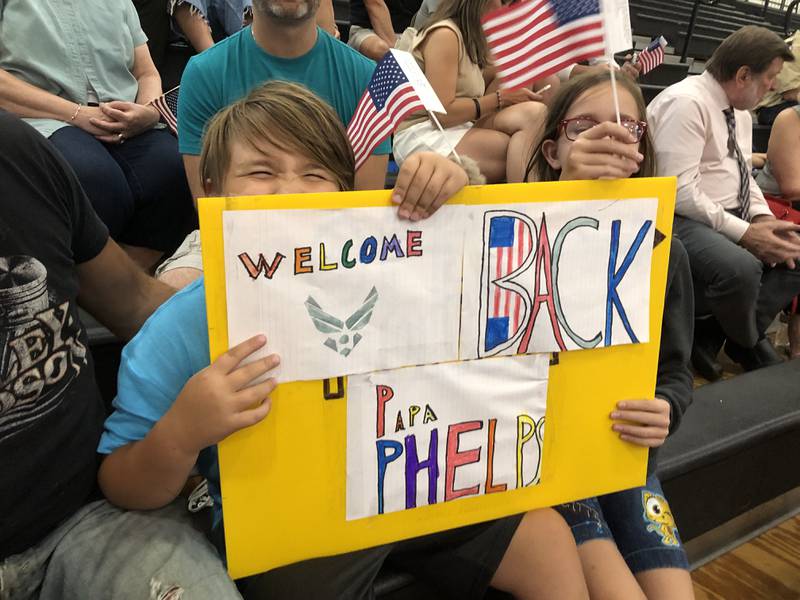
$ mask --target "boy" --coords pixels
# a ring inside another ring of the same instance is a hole
[[[157,311],[123,352],[114,414],[107,420],[98,451],[107,455],[98,476],[102,490],[112,502],[127,509],[154,509],[173,501],[196,463],[207,479],[215,504],[214,532],[218,538],[222,524],[216,444],[235,431],[262,421],[270,410],[269,396],[276,384],[272,378],[251,386],[252,381],[270,372],[280,360],[274,355],[240,367],[241,362],[265,343],[265,336],[256,336],[222,354],[210,367],[204,291],[202,278],[185,288]],[[242,583],[248,597],[292,598],[365,598],[384,560],[389,557],[405,569],[425,578],[454,598],[481,598],[489,584],[519,597],[587,598],[574,541],[564,521],[548,509],[339,556],[310,560],[256,576]],[[354,180],[353,156],[343,128],[331,109],[300,85],[272,81],[217,115],[206,132],[200,167],[207,194],[220,195],[324,192],[352,189]],[[447,159],[425,154],[424,160],[438,161]]]

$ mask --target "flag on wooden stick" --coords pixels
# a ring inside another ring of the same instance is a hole
[[[354,152],[356,170],[364,163],[378,145],[394,132],[399,124],[412,113],[422,109],[431,112],[447,113],[413,57],[409,52],[391,49],[377,65],[370,82],[360,101],[350,122],[347,127],[347,134]]]

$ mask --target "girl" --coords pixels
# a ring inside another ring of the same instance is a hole
[[[489,183],[503,182],[507,176],[507,163],[519,170],[523,165],[514,165],[514,157],[522,154],[530,134],[544,118],[545,109],[542,96],[528,89],[500,90],[490,63],[488,44],[481,28],[481,16],[501,6],[500,0],[444,0],[432,17],[430,23],[413,36],[410,41],[403,39],[397,46],[405,50],[410,50],[433,87],[448,114],[439,116],[445,134],[439,131],[424,112],[414,113],[395,132],[393,152],[399,163],[415,150],[426,149],[448,156],[452,149],[475,160]]]
[[[173,502],[196,463],[208,481],[214,501],[215,538],[221,535],[221,508],[216,446],[222,439],[267,417],[275,379],[254,383],[280,362],[276,355],[244,365],[242,361],[265,344],[264,335],[252,337],[210,363],[203,282],[202,278],[183,289],[158,309],[124,351],[113,413],[107,421],[98,452],[107,455],[98,474],[101,489],[111,502],[131,510],[155,509]],[[299,563],[257,576],[241,584],[247,598],[367,598],[382,562],[390,558],[455,598],[481,598],[490,584],[519,598],[587,598],[587,594],[572,536],[562,518],[550,508],[357,552]],[[332,192],[353,189],[355,160],[344,130],[334,111],[301,85],[272,81],[220,112],[208,127],[201,157],[201,170],[209,195],[234,195]]]
[[[685,251],[676,239],[672,239],[655,400],[622,400],[610,417],[612,430],[629,443],[651,448],[647,482],[642,487],[562,505],[556,508],[572,527],[592,598],[686,599],[694,596],[686,555],[681,545],[675,523],[655,472],[655,450],[677,426],[691,399],[692,381],[688,366],[693,330],[693,301],[691,276]],[[540,181],[648,177],[656,174],[654,156],[645,121],[645,105],[639,87],[625,75],[617,74],[621,126],[617,125],[609,74],[605,72],[578,77],[564,85],[553,99],[542,137],[531,153],[525,170],[515,174],[515,181]]]

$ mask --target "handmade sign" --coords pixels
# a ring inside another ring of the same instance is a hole
[[[537,354],[488,360],[450,363],[379,372],[350,378],[347,405],[347,519],[354,519],[479,495],[496,493],[537,484],[540,478],[547,386],[548,355]]]
[[[306,559],[351,551],[639,485],[645,480],[647,450],[621,441],[610,428],[609,414],[619,399],[653,397],[669,246],[674,205],[675,180],[670,178],[469,187],[447,204],[447,210],[420,224],[396,219],[389,191],[209,199],[199,202],[211,357],[216,359],[235,338],[228,329],[239,317],[254,333],[265,332],[277,351],[279,342],[264,326],[262,308],[244,310],[252,295],[293,294],[282,318],[293,323],[294,337],[310,338],[311,345],[284,351],[284,382],[288,371],[360,360],[362,373],[390,367],[392,371],[336,379],[281,383],[272,395],[270,415],[262,422],[228,437],[219,446],[228,569],[237,578]],[[500,328],[478,309],[466,318],[466,305],[487,302],[497,289],[520,296],[520,313],[505,331],[512,345],[486,343]],[[456,297],[456,362],[396,369],[385,356],[431,360],[427,342],[446,337],[438,318],[451,318],[452,297]],[[559,349],[554,322],[566,349],[553,357],[545,378],[532,373],[525,393],[511,391],[523,365],[543,365],[542,356],[495,357],[491,354],[513,353],[532,321],[528,352],[539,352],[538,344]],[[226,222],[264,223],[262,214],[284,212],[282,224],[262,231],[256,239],[227,239]],[[508,224],[516,232],[531,233],[509,271],[489,270],[499,248],[508,248]],[[412,335],[379,313],[387,299],[401,320],[406,313],[433,330],[413,327]],[[455,275],[443,271],[421,283],[412,278],[415,264],[433,271],[455,259]],[[350,208],[390,211],[386,221],[355,218]],[[359,263],[362,242],[371,235],[375,238],[373,262]],[[366,344],[388,344],[383,326],[406,340],[384,350]],[[420,288],[408,306],[392,301],[392,294],[412,294],[404,288]],[[225,290],[231,268],[240,270],[240,282]],[[546,385],[545,432],[541,424],[541,395]],[[385,261],[379,259],[384,240],[405,255],[387,249]],[[513,410],[495,399],[518,396]],[[382,506],[378,506],[379,469],[383,469]],[[415,351],[403,346],[415,335],[420,347]],[[408,231],[422,231],[419,247],[408,235]],[[430,486],[433,467],[432,455],[436,455],[436,487]],[[286,353],[296,352],[296,366],[286,365]],[[476,401],[481,389],[491,397],[482,405]],[[342,336],[363,336],[348,347]],[[379,404],[383,404],[383,431],[379,431]],[[410,248],[422,249],[422,256],[407,256]],[[588,305],[574,295],[594,298]],[[337,269],[318,269],[336,261]],[[276,252],[285,256],[275,268]]]
[[[514,205],[513,210],[492,205],[443,207],[429,219],[414,224],[398,222],[394,207],[349,209],[337,212],[297,210],[229,211],[224,214],[226,294],[236,302],[227,303],[229,346],[236,345],[259,331],[268,333],[268,345],[252,358],[278,353],[283,359],[275,374],[279,381],[309,380],[414,365],[505,355],[578,349],[648,341],[648,284],[657,199],[651,198],[632,203],[602,200]]]
[[[511,209],[482,206],[470,208],[465,238],[462,315],[461,359],[535,352],[559,351],[648,341],[649,309],[648,287],[657,200],[653,198],[630,202],[587,201],[564,203],[517,204]]]
[[[276,352],[283,358],[276,376],[281,381],[316,379],[416,364],[425,364],[457,360],[464,206],[445,206],[431,218],[418,223],[398,222],[391,207],[322,211],[281,210],[271,211],[229,211],[224,214],[226,291],[237,302],[228,304],[229,342],[232,346],[252,336],[255,330],[268,332],[268,344],[258,356]]]

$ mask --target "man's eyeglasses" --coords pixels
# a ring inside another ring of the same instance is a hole
[[[577,118],[565,119],[559,122],[559,131],[563,131],[568,140],[575,141],[580,134],[600,124],[593,119],[585,117],[579,117]],[[642,121],[628,120],[624,120],[620,124],[627,129],[634,138],[634,143],[638,143],[644,136],[647,129],[647,123]]]

